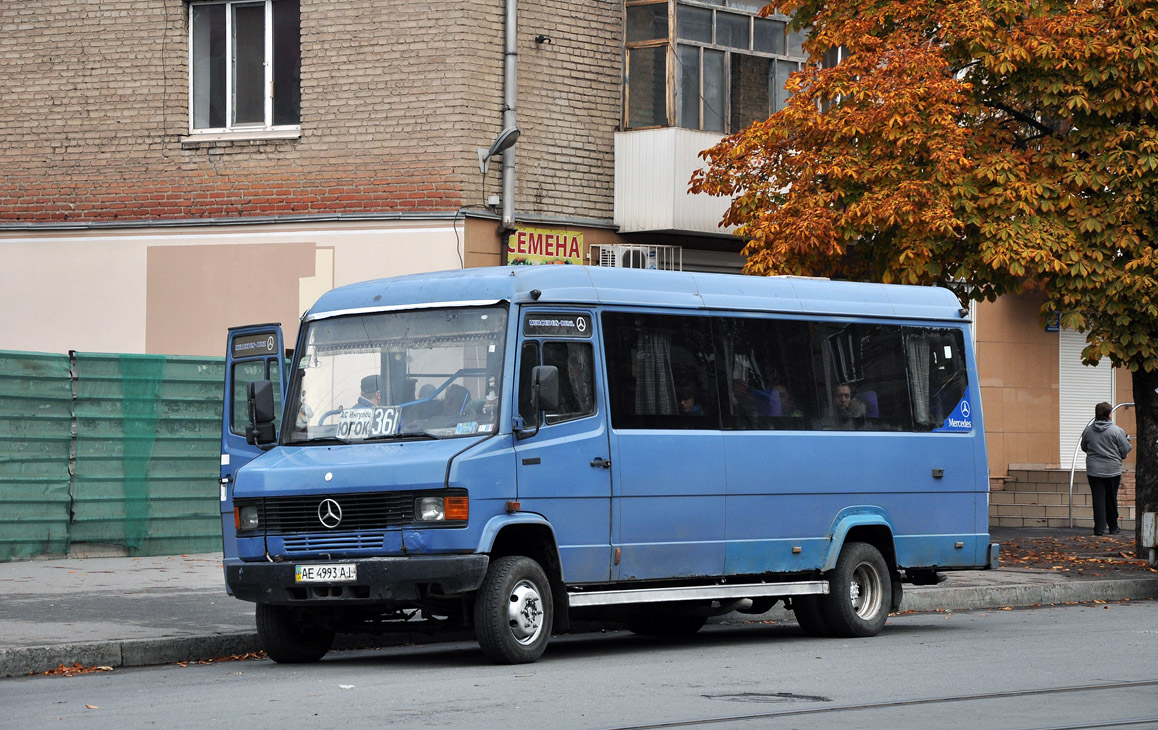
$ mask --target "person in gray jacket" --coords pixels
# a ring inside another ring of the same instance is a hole
[[[1095,405],[1095,419],[1085,430],[1081,439],[1081,448],[1086,454],[1086,472],[1092,495],[1094,519],[1094,535],[1103,535],[1107,526],[1110,534],[1119,534],[1117,497],[1122,471],[1122,459],[1133,449],[1124,430],[1110,421],[1112,406],[1107,401]]]

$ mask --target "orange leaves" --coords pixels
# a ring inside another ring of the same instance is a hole
[[[1126,0],[1081,0],[1049,5],[1031,0],[882,0],[878,2],[823,3],[818,0],[781,0],[772,6],[813,30],[806,46],[817,60],[831,47],[844,46],[847,58],[835,67],[809,66],[791,78],[792,99],[782,112],[726,139],[703,155],[708,167],[692,178],[691,189],[734,198],[725,219],[747,237],[748,273],[798,273],[929,284],[967,279],[977,297],[989,297],[1033,282],[1049,293],[1052,310],[1092,331],[1091,354],[1134,366],[1155,362],[1156,347],[1132,320],[1158,315],[1158,259],[1149,244],[1158,238],[1158,126],[1154,117],[1158,99],[1158,10]]]
[[[85,666],[78,662],[69,665],[59,664],[56,668],[42,672],[41,674],[47,676],[62,676],[69,677],[84,674],[103,672],[110,672],[114,669],[109,666]]]

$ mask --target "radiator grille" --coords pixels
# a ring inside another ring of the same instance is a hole
[[[341,530],[341,534],[355,537],[352,532],[382,530],[414,522],[414,495],[409,493],[375,493],[371,494],[346,494],[331,496],[285,497],[263,499],[263,524],[268,535],[295,535],[307,533],[320,537],[337,534],[334,530]],[[319,519],[319,508],[326,499],[336,502],[341,511],[341,520],[329,527]],[[382,536],[378,535],[377,539],[380,547]]]
[[[284,548],[286,553],[292,555],[319,552],[334,552],[365,549],[381,549],[384,544],[384,535],[381,531],[365,533],[335,532],[296,535],[284,538]]]

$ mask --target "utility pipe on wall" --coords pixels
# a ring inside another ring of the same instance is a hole
[[[517,0],[505,0],[505,40],[503,118],[503,130],[516,128],[517,74]],[[503,152],[502,177],[502,215],[501,224],[504,231],[510,231],[514,226],[515,184],[515,148],[511,146]]]

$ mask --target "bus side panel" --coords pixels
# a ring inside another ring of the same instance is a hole
[[[724,567],[725,521],[724,517],[725,479],[722,438],[719,431],[613,430],[613,493],[619,508],[618,543],[623,552],[617,579],[624,580],[720,575]]]
[[[978,493],[974,470],[974,440],[969,433],[811,432],[730,432],[724,437],[728,479],[727,516],[727,575],[820,569],[834,558],[827,553],[835,518],[844,509],[860,505],[871,506],[885,515],[895,534],[899,566],[973,567],[978,564],[976,544],[987,543],[987,525],[978,518],[977,503],[985,498]],[[944,476],[933,476],[939,468]]]

